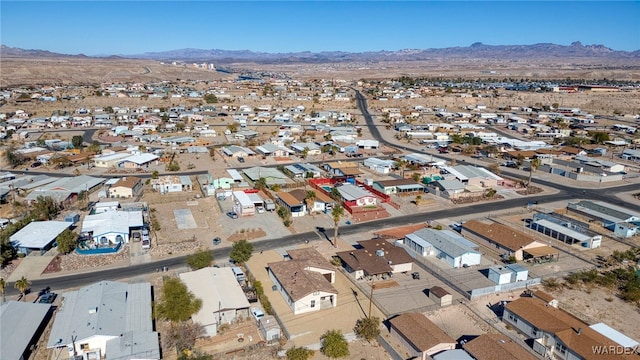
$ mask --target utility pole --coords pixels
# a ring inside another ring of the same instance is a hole
[[[372,301],[373,293],[375,286],[375,281],[372,281],[371,285],[371,289],[370,293],[369,300],[368,318],[371,318],[372,305]]]

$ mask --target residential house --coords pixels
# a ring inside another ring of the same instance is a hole
[[[568,244],[572,244],[579,243],[582,247],[593,249],[601,246],[602,239],[601,235],[589,230],[589,224],[581,222],[569,217],[556,213],[535,213],[532,220],[529,225],[530,228]]]
[[[291,177],[296,178],[318,178],[322,176],[323,172],[321,169],[314,165],[309,163],[297,163],[285,166],[285,171],[289,173]]]
[[[122,160],[121,166],[125,168],[132,168],[137,169],[148,168],[153,162],[158,160],[159,158],[157,155],[149,153],[140,153],[142,154],[133,155]]]
[[[267,143],[256,147],[257,152],[265,156],[282,157],[286,157],[293,153],[293,150],[288,148],[283,145],[278,145],[271,143]]]
[[[245,147],[244,147],[233,145],[230,146],[222,147],[222,151],[226,156],[234,158],[242,158],[256,155],[256,153],[252,150]]]
[[[492,223],[488,224],[477,220],[469,220],[462,224],[461,229],[462,235],[474,241],[483,243],[504,252],[503,256],[508,257],[512,256],[518,261],[529,259],[543,258],[548,259],[558,255],[558,251],[538,241],[529,235],[516,230],[506,225],[498,223]]]
[[[255,215],[256,210],[254,201],[251,198],[246,192],[242,191],[233,191],[234,207],[234,211],[240,216],[250,216]]]
[[[441,167],[445,174],[445,179],[455,178],[468,187],[473,186],[481,188],[494,188],[503,184],[504,179],[484,168],[467,165],[459,165],[455,166],[445,166]]]
[[[344,162],[338,161],[336,162],[330,162],[324,165],[324,166],[328,173],[334,176],[339,177],[343,177],[352,178],[358,176],[362,174],[358,169],[358,163],[354,162]]]
[[[265,180],[267,186],[278,185],[283,185],[291,181],[287,176],[276,168],[264,167],[250,167],[242,170],[243,174],[250,180],[255,183],[262,178]]]
[[[349,183],[345,183],[337,187],[336,187],[339,193],[345,204],[351,207],[375,206],[378,204],[378,200],[376,196],[370,192],[365,189],[355,185]]]
[[[98,246],[107,246],[111,244],[124,243],[128,242],[132,230],[141,229],[144,225],[141,211],[107,211],[99,214],[89,215],[85,216],[82,225],[82,233],[86,234],[95,241]]]
[[[32,221],[17,232],[10,236],[9,240],[12,246],[17,249],[18,253],[27,255],[33,251],[45,252],[51,248],[57,237],[59,235],[65,230],[69,228],[72,224],[64,221]]]
[[[338,292],[332,285],[335,281],[335,267],[328,262],[318,251],[312,248],[288,250],[289,260],[267,264],[269,276],[275,286],[274,289],[280,293],[295,315],[336,307]]]
[[[431,356],[445,350],[453,350],[458,343],[448,335],[434,323],[421,313],[404,313],[389,320],[390,330],[390,334],[399,341],[410,354],[412,358],[416,359],[427,360]]]
[[[130,176],[128,177],[124,177],[117,179],[119,180],[109,187],[109,197],[116,198],[129,198],[138,196],[142,193],[143,185],[142,179],[136,177]]]
[[[305,200],[305,195],[298,192],[294,190],[290,192],[278,192],[276,195],[278,204],[286,208],[290,213],[292,217],[301,217],[305,215],[307,211],[307,206]]]
[[[468,352],[475,360],[511,360],[515,359],[522,360],[536,360],[537,358],[526,350],[521,346],[510,338],[501,334],[492,333],[480,335],[462,345],[464,350]]]
[[[374,181],[372,187],[376,190],[388,195],[399,194],[405,195],[406,194],[420,193],[424,193],[426,189],[424,185],[418,183],[411,179],[393,179],[391,180],[382,180]]]
[[[438,230],[430,228],[425,228],[410,234],[406,235],[402,242],[405,247],[410,250],[421,256],[432,256],[443,261],[453,268],[465,267],[470,266],[479,265],[481,261],[481,255],[478,245],[449,230]]]
[[[130,284],[112,281],[101,281],[73,291],[62,293],[62,306],[58,309],[46,348],[66,348],[69,358],[79,356],[85,359],[116,359],[120,358],[153,360],[161,358],[158,335],[153,329],[151,284],[147,282]]]
[[[457,179],[451,180],[446,180],[442,179],[440,180],[436,180],[429,183],[429,191],[436,195],[444,197],[453,200],[461,198],[467,195],[465,193],[466,186],[462,182]]]
[[[621,158],[625,160],[637,162],[640,161],[640,150],[630,149],[625,149],[620,156]]]
[[[202,305],[199,311],[192,315],[192,320],[197,323],[203,326],[206,336],[213,336],[217,335],[218,327],[223,324],[230,324],[241,319],[246,318],[250,316],[249,311],[250,304],[244,292],[230,267],[224,267],[220,268],[212,267],[206,267],[195,271],[179,273],[180,279],[194,296],[202,300]]]
[[[317,144],[308,142],[306,143],[297,143],[291,144],[291,147],[297,154],[302,155],[306,152],[307,157],[308,156],[315,155],[320,155],[321,153],[321,148]]]
[[[37,346],[37,344],[51,318],[53,311],[51,304],[34,303],[21,301],[10,301],[5,303],[0,304],[0,339],[0,359],[29,359],[32,352]]]
[[[605,228],[613,232],[617,235],[623,237],[630,237],[640,233],[640,214],[625,208],[607,203],[598,201],[581,200],[583,201],[567,204],[567,212],[599,223]]]
[[[103,155],[94,157],[92,160],[95,167],[103,168],[107,168],[118,167],[121,162],[132,155],[129,153],[115,153],[113,154]]]
[[[593,350],[597,348],[615,348],[619,345],[610,339],[591,328],[587,324],[561,309],[551,306],[546,302],[540,299],[532,297],[522,297],[508,303],[504,307],[503,321],[528,338],[533,340],[532,342],[534,351],[544,357],[566,360],[571,359],[634,359],[638,355],[633,355],[609,353],[598,353]]]
[[[364,166],[376,172],[384,174],[388,174],[394,169],[396,165],[395,161],[391,160],[384,160],[376,158],[368,158],[364,160]]]
[[[165,175],[167,176],[162,176],[155,179],[151,179],[150,183],[153,189],[161,193],[167,193],[189,191],[189,192],[193,190],[193,184],[189,176],[185,176]]]
[[[357,280],[372,279],[385,279],[391,276],[391,274],[401,272],[408,272],[412,270],[413,258],[406,251],[403,247],[396,246],[383,239],[371,239],[373,240],[358,241],[360,248],[336,253],[341,260],[343,265],[349,274]]]

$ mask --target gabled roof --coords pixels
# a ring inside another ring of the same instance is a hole
[[[298,199],[294,196],[291,194],[287,192],[279,192],[275,195],[284,202],[290,207],[303,205],[304,201]]]
[[[489,224],[476,220],[470,220],[462,224],[462,228],[484,238],[502,246],[512,251],[517,251],[534,243],[537,240],[526,234],[499,223],[493,223]]]
[[[267,264],[272,273],[293,301],[297,301],[314,292],[321,291],[329,293],[338,294],[338,292],[326,278],[318,272],[305,270],[309,265],[306,260],[290,260],[279,262]]]
[[[112,281],[102,281],[84,287],[78,290],[64,293],[62,305],[59,309],[46,348],[51,348],[72,343],[72,339],[79,341],[98,335],[118,337],[122,334],[130,331],[143,332],[153,332],[151,309],[151,286],[149,282],[131,284]]]
[[[389,320],[390,325],[398,331],[413,347],[422,352],[427,351],[440,344],[456,344],[456,341],[448,335],[434,323],[421,313],[404,313]]]
[[[438,230],[430,228],[424,228],[406,236],[406,237],[421,244],[426,248],[431,246],[452,257],[458,257],[468,253],[479,253],[478,249],[478,245],[464,238],[455,232],[448,230]]]
[[[134,163],[138,165],[141,165],[146,164],[158,159],[159,158],[157,155],[149,153],[144,153],[142,154],[134,155],[123,159],[123,162],[129,162]]]
[[[538,359],[508,337],[500,334],[483,334],[464,344],[463,348],[477,360],[511,360],[515,359],[522,360],[533,360]]]
[[[132,189],[136,186],[141,182],[141,179],[137,177],[131,176],[127,176],[129,177],[122,177],[117,180],[112,186],[113,187],[123,187],[127,188]]]
[[[347,201],[352,201],[360,199],[366,197],[373,197],[374,195],[368,191],[363,188],[361,188],[352,184],[346,184],[341,185],[337,188],[342,198],[343,198]]]

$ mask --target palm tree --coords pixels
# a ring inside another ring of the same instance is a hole
[[[311,214],[313,206],[317,197],[316,196],[316,192],[312,190],[310,190],[306,192],[305,200],[309,214]]]
[[[337,248],[337,244],[338,230],[340,220],[344,215],[344,208],[340,205],[336,205],[332,210],[332,216],[334,223],[334,233],[333,246]]]
[[[23,299],[26,295],[26,292],[30,286],[31,282],[23,276],[20,279],[15,282],[14,287],[19,290],[22,295]]]
[[[527,184],[527,188],[530,184],[532,179],[532,176],[533,172],[537,170],[537,169],[541,164],[541,162],[539,158],[535,158],[531,160],[530,159],[530,163],[529,168],[530,172]]]
[[[396,163],[395,164],[397,169],[400,170],[401,174],[401,178],[405,179],[404,178],[404,171],[407,166],[408,162],[406,160],[402,159],[403,160],[396,161]]]
[[[2,303],[6,302],[5,301],[5,289],[7,284],[4,278],[0,278],[0,291],[2,298]]]

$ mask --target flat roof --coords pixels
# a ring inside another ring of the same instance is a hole
[[[179,276],[189,290],[198,298],[202,300],[202,306],[198,312],[191,316],[193,320],[205,326],[214,324],[218,324],[218,312],[228,310],[249,308],[250,305],[241,287],[232,271],[231,267],[216,268],[214,267],[206,267],[200,270],[181,273]]]
[[[577,231],[545,219],[539,219],[532,222],[538,224],[544,227],[565,235],[580,241],[587,241],[593,238],[592,237]]]
[[[640,344],[639,342],[635,340],[612,328],[604,323],[599,323],[588,326],[597,332],[601,334],[620,345],[629,348],[637,348]]]
[[[249,205],[253,206],[255,204],[254,203],[251,199],[245,192],[241,191],[234,191],[233,194],[234,198],[243,206],[249,206]]]
[[[56,237],[72,224],[68,222],[58,221],[33,221],[9,238],[14,247],[34,249],[40,249],[44,248],[55,240]]]
[[[458,257],[468,253],[479,253],[478,249],[478,245],[466,239],[454,232],[449,230],[437,230],[429,228],[424,228],[406,236],[406,237],[418,243],[424,247],[433,247],[453,257]]]
[[[344,184],[335,188],[337,188],[340,194],[345,200],[350,201],[356,200],[365,197],[370,196],[374,196],[373,194],[363,188],[356,186],[352,184]]]
[[[142,211],[119,211],[111,210],[99,214],[89,215],[85,216],[82,225],[82,232],[93,232],[94,237],[110,233],[129,234],[131,227],[142,227],[143,225]]]
[[[20,359],[27,348],[30,344],[31,340],[46,317],[51,308],[51,304],[45,304],[16,301],[10,301],[0,305],[0,335],[0,359]]]

